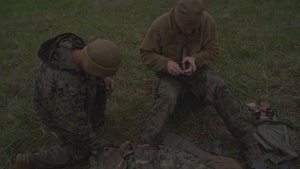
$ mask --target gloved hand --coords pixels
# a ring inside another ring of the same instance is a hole
[[[222,157],[210,155],[200,160],[206,165],[212,167],[215,169],[242,169],[242,167],[234,160],[230,158],[224,157]]]
[[[155,159],[155,154],[152,148],[149,144],[139,144],[135,146],[134,151],[134,156],[136,165],[136,169],[160,169],[160,165],[158,161],[156,160]]]
[[[249,168],[254,169],[265,169],[266,167],[265,163],[264,165],[264,160],[262,154],[262,153],[258,144],[256,144],[245,148],[244,151],[246,161]]]

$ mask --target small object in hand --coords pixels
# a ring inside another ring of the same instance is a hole
[[[185,70],[186,70],[186,63],[182,63],[182,69]]]
[[[188,52],[186,47],[184,47],[182,51],[182,61],[187,55],[188,57]],[[182,69],[185,70],[187,69],[186,63],[182,63]]]

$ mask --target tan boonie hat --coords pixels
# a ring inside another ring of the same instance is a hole
[[[174,13],[175,19],[178,25],[181,29],[194,29],[198,28],[201,19],[200,16],[202,14],[203,10],[203,5],[202,0],[179,0]]]
[[[88,70],[90,72],[94,75],[102,77],[107,77],[115,75],[118,70],[119,70],[121,63],[121,56],[120,51],[117,45],[113,42],[109,40],[101,39],[96,39],[96,40],[92,42],[83,48],[80,53],[80,58],[82,63],[82,67],[84,70]]]

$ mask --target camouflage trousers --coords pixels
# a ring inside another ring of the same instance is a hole
[[[27,163],[28,168],[43,169],[56,169],[74,165],[86,160],[92,155],[98,153],[98,151],[102,151],[104,146],[107,146],[107,142],[101,139],[97,139],[94,130],[95,127],[103,122],[105,105],[106,101],[105,93],[103,93],[103,89],[97,92],[96,98],[87,98],[97,102],[90,101],[89,104],[94,104],[94,106],[89,106],[86,113],[85,111],[74,113],[71,116],[63,111],[53,112],[49,113],[39,102],[38,100],[35,100],[35,108],[39,116],[43,122],[51,131],[54,134],[59,138],[61,143],[53,146],[46,150],[32,153],[23,154],[19,154],[21,160]]]
[[[200,72],[196,72],[190,76],[182,76],[178,77],[168,76],[161,77],[158,82],[155,94],[155,100],[142,125],[140,135],[138,142],[152,145],[156,145],[160,137],[159,136],[167,123],[177,104],[181,103],[187,94],[192,94],[196,99],[204,101],[205,104],[209,105],[213,105],[222,118],[223,118],[226,125],[231,134],[240,141],[243,146],[247,146],[257,144],[257,142],[254,138],[251,132],[252,128],[243,112],[243,109],[240,102],[234,94],[232,88],[220,77],[216,71],[210,69]]]

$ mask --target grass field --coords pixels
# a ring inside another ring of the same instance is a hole
[[[0,52],[0,78],[0,168],[7,169],[10,165],[10,159],[18,152],[28,152],[45,149],[58,141],[42,124],[36,116],[32,104],[31,83],[40,61],[37,55],[37,50],[42,42],[61,33],[71,32],[83,38],[87,43],[98,37],[115,41],[121,48],[123,57],[121,70],[114,78],[118,87],[107,104],[107,120],[105,126],[97,133],[102,137],[110,141],[120,141],[129,140],[134,142],[137,136],[139,127],[153,101],[153,94],[147,95],[143,94],[143,89],[147,87],[155,88],[156,78],[153,73],[140,63],[138,49],[151,23],[155,18],[168,11],[176,4],[176,0],[88,0],[84,1],[64,0],[38,1],[0,0]],[[268,102],[275,106],[279,111],[281,120],[288,122],[298,128],[300,127],[300,8],[300,0],[288,0],[284,1],[274,0],[204,0],[205,8],[215,19],[218,27],[221,52],[213,66],[232,86],[242,102],[246,103],[258,100]],[[209,107],[200,112],[194,112],[177,119],[171,119],[166,131],[177,130],[206,143],[210,143],[216,140],[221,140],[224,145],[224,154],[235,159],[244,165],[244,159],[238,147],[237,141],[228,133],[223,122],[213,108]],[[296,136],[291,139],[297,152],[300,153],[300,130],[295,130]],[[74,168],[88,168],[89,164],[84,164]],[[294,168],[300,168],[299,159]]]

